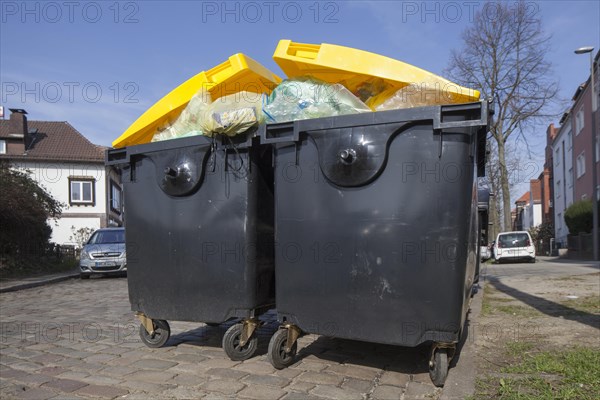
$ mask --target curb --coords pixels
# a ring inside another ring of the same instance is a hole
[[[11,286],[0,288],[0,293],[3,293],[16,291],[33,288],[63,281],[79,277],[79,272],[75,272],[65,275],[51,278],[47,279],[43,279],[38,281],[18,284]]]
[[[476,356],[475,331],[481,312],[484,288],[486,280],[486,267],[482,266],[478,289],[471,301],[468,317],[464,328],[467,332],[461,340],[461,348],[457,358],[461,361],[456,359],[452,361],[450,370],[441,395],[438,400],[450,400],[463,399],[475,393],[475,379],[477,374],[476,367]]]

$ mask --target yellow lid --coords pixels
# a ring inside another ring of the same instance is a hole
[[[270,93],[277,84],[282,81],[279,77],[257,62],[244,54],[239,53],[232,56],[225,62],[207,71],[203,71],[184,82],[158,101],[141,115],[120,137],[113,141],[112,146],[117,148],[150,142],[153,136],[159,128],[164,127],[176,120],[193,96],[202,88],[207,89],[213,101],[223,96],[245,91],[256,93]]]
[[[297,43],[287,40],[281,40],[276,48],[273,58],[289,78],[308,75],[326,82],[342,84],[364,101],[372,108],[382,103],[399,89],[412,84],[418,84],[437,85],[449,99],[448,103],[459,103],[477,101],[480,95],[478,91],[462,87],[434,74],[406,63],[380,55],[352,48],[324,43],[320,45]]]

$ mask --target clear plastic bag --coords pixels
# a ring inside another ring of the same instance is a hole
[[[382,111],[407,108],[455,103],[451,93],[444,89],[443,86],[437,83],[429,83],[411,84],[398,90],[386,100],[375,108],[376,111]]]
[[[154,135],[152,139],[152,142],[174,139],[177,138],[203,134],[201,127],[201,122],[204,118],[204,114],[207,108],[211,103],[210,94],[206,91],[201,89],[192,97],[186,107],[175,121]]]
[[[263,95],[251,92],[242,91],[237,93],[219,98],[207,107],[204,113],[204,117],[200,123],[200,127],[205,136],[213,136],[216,134],[223,134],[229,136],[233,136],[246,131],[254,126],[264,122],[264,116],[262,112]]]
[[[341,84],[330,84],[311,78],[304,77],[286,80],[277,86],[268,98],[267,103],[262,108],[269,122],[280,122],[349,114],[371,112],[370,108]]]

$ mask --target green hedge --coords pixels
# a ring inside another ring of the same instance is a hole
[[[565,222],[569,229],[570,234],[575,235],[581,233],[591,233],[593,226],[593,208],[591,200],[581,200],[574,203],[570,206],[567,209],[564,216]]]

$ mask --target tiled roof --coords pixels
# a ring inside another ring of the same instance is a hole
[[[37,129],[37,133],[34,136],[34,140],[24,154],[20,155],[10,155],[6,154],[0,155],[0,157],[5,158],[24,160],[28,159],[45,160],[70,161],[103,162],[105,147],[93,144],[72,126],[68,122],[60,121],[31,121],[27,121],[29,131]],[[9,120],[0,120],[0,138],[9,138]]]
[[[528,203],[530,198],[530,193],[528,190],[527,192],[520,197],[520,198],[515,201],[515,203]]]

